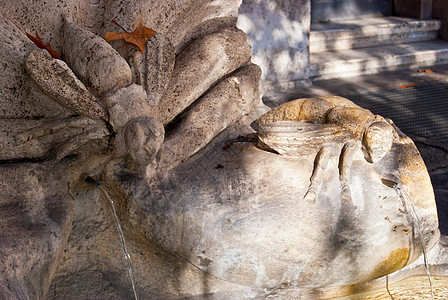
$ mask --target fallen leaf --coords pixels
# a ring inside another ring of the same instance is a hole
[[[36,37],[34,37],[31,35],[27,33],[26,34],[27,36],[38,48],[47,50],[47,51],[53,58],[61,60],[61,56],[60,53],[57,52],[51,48],[50,43],[44,44],[41,38],[36,31]]]
[[[421,73],[433,73],[433,71],[429,69],[419,69],[418,72]]]
[[[405,85],[401,85],[400,88],[403,88],[401,89],[412,87],[418,85],[415,83],[413,84]]]
[[[125,31],[124,33],[108,32],[106,33],[105,40],[108,42],[112,40],[116,40],[124,38],[126,42],[131,43],[135,45],[143,52],[147,41],[151,37],[157,32],[152,29],[142,25],[142,21],[141,18],[139,24],[137,27],[131,34],[125,30],[117,23],[115,19],[112,21],[119,26]]]

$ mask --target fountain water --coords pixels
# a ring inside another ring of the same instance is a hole
[[[388,294],[392,300],[394,300],[394,298],[392,294],[389,289],[389,275],[387,275],[386,278],[386,289]]]
[[[127,263],[128,271],[130,279],[135,300],[138,300],[138,296],[136,290],[134,274],[131,261],[131,258],[127,249],[126,243],[125,239],[115,207],[114,203],[106,189],[91,177],[87,177],[86,180],[87,182],[95,184],[96,188],[98,188],[107,200],[109,205],[111,209],[115,224],[120,239],[123,252]]]
[[[382,179],[382,183],[394,189],[402,202],[403,205],[406,209],[406,211],[410,211],[413,220],[410,225],[412,226],[413,236],[415,236],[415,232],[416,230],[421,242],[424,262],[425,269],[429,280],[431,294],[431,298],[434,299],[433,285],[432,278],[430,273],[428,261],[427,257],[427,253],[424,241],[423,234],[422,234],[419,220],[415,210],[415,207],[409,196],[406,191],[399,183],[386,179]]]

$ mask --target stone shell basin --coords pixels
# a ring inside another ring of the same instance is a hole
[[[349,187],[352,196],[350,201],[344,200],[338,168],[342,143],[333,143],[331,154],[314,202],[304,200],[315,164],[316,153],[293,157],[264,150],[249,142],[228,143],[242,129],[234,130],[228,129],[210,145],[168,174],[153,177],[147,185],[138,185],[129,178],[120,177],[128,203],[130,223],[138,228],[144,228],[146,237],[216,278],[254,288],[313,288],[359,284],[390,274],[415,261],[422,253],[422,246],[412,208],[405,204],[396,189],[384,182],[399,180],[401,189],[413,202],[426,249],[430,249],[437,243],[439,236],[437,215],[433,191],[425,165],[414,144],[406,137],[394,142],[390,151],[378,162],[370,163],[365,160],[360,147],[356,148],[350,171]],[[247,126],[244,131],[251,132]]]

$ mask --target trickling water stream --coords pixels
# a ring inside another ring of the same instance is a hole
[[[403,205],[406,209],[406,211],[410,211],[413,220],[412,222],[413,236],[416,230],[421,242],[424,262],[425,269],[429,280],[430,288],[431,298],[434,299],[433,285],[432,278],[430,273],[429,266],[427,258],[427,253],[422,232],[421,231],[420,223],[416,212],[415,207],[409,196],[404,188],[402,188],[400,184],[386,179],[382,179],[383,184],[393,188],[396,192],[402,202]]]
[[[415,210],[415,207],[409,196],[405,190],[401,188],[399,184],[396,184],[394,188],[397,193],[404,204],[406,208],[407,211],[409,207],[411,208],[411,212],[414,218],[414,223],[416,227],[416,230],[418,234],[421,241],[425,269],[429,280],[431,295],[432,299],[434,299],[433,285],[432,278],[430,274],[428,261],[427,258],[427,253],[422,232],[421,233],[420,223]]]
[[[94,183],[96,187],[97,187],[107,200],[109,205],[111,209],[115,224],[120,239],[123,252],[127,263],[128,271],[130,279],[135,300],[138,300],[138,298],[136,290],[134,274],[131,261],[131,258],[128,252],[125,239],[115,207],[114,203],[108,193],[106,189],[93,179],[89,177],[85,180],[88,182]]]

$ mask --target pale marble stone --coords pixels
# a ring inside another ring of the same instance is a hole
[[[279,90],[287,88],[309,84],[309,38],[311,10],[310,0],[243,0],[239,12],[237,26],[248,34],[253,50],[252,62],[259,65],[262,69],[263,73],[262,77],[263,85],[265,91]]]

